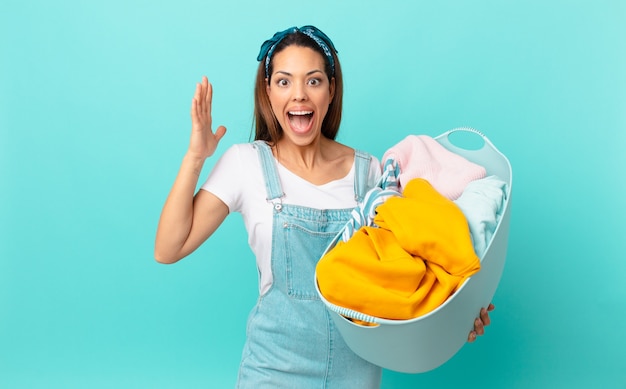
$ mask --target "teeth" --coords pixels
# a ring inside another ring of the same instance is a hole
[[[314,112],[310,111],[289,111],[289,114],[292,115],[296,115],[300,116],[312,114]]]

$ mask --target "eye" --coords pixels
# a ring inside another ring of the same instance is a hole
[[[321,80],[318,78],[313,78],[308,81],[308,84],[311,86],[319,86],[321,84]]]
[[[277,78],[276,84],[280,87],[284,87],[288,85],[289,83],[290,82],[286,79],[282,78],[278,79]]]

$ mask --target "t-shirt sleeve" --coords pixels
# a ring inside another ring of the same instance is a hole
[[[230,212],[241,212],[243,191],[242,184],[245,180],[246,173],[241,158],[241,150],[240,145],[233,145],[225,151],[215,164],[209,174],[206,180],[200,189],[210,192],[224,202],[228,207]]]

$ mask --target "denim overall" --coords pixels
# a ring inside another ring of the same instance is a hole
[[[267,389],[323,389],[380,388],[382,369],[362,359],[352,352],[345,343],[316,292],[314,275],[316,264],[329,243],[349,220],[351,209],[321,210],[281,203],[283,194],[275,164],[270,148],[266,143],[258,141],[253,144],[258,151],[264,174],[268,201],[273,202],[272,263],[273,284],[259,300],[249,316],[247,327],[247,339],[243,352],[239,373],[237,388]],[[360,201],[366,192],[370,156],[357,150],[355,161],[355,197]]]

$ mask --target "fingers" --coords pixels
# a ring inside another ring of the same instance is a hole
[[[474,330],[478,336],[484,335],[485,330],[484,327],[485,325],[481,318],[476,318],[474,322]]]
[[[491,321],[490,317],[489,316],[488,309],[484,308],[482,308],[480,312],[480,317],[476,319],[475,318],[474,327],[475,332],[476,331],[477,335],[483,335],[485,330],[484,331],[484,327],[489,325]]]
[[[474,331],[470,331],[467,341],[470,343],[472,343],[476,340],[477,336],[476,332]]]
[[[197,84],[196,87],[192,101],[191,108],[191,114],[193,122],[198,120],[199,108],[198,106],[200,98],[201,92],[201,88],[200,84]]]
[[[474,323],[474,327],[472,331],[468,335],[467,341],[470,343],[474,342],[478,336],[484,335],[485,331],[485,326],[490,325],[491,321],[489,314],[489,312],[494,310],[495,308],[494,304],[489,304],[487,308],[483,308],[480,310],[479,317],[475,319]]]
[[[203,76],[201,82],[197,83],[194,95],[192,102],[191,113],[193,121],[197,123],[203,121],[210,121],[212,93],[212,87],[206,76]]]
[[[209,88],[208,79],[203,75],[201,82],[197,84],[197,89],[198,93],[197,98],[197,106],[199,115],[205,116],[207,110],[206,101],[207,91]]]
[[[468,335],[467,342],[472,343],[476,340],[479,335],[483,335],[484,333],[484,326],[481,320],[482,319],[476,318],[474,324],[474,328]]]
[[[216,141],[219,142],[226,132],[226,128],[223,126],[219,126],[215,132]]]
[[[212,106],[212,95],[213,91],[211,82],[210,84],[206,76],[203,76],[201,86],[201,90],[202,92],[200,97],[201,107],[202,112],[210,121]]]
[[[484,308],[482,308],[480,312],[480,320],[484,327],[490,324],[490,318],[488,313],[486,309]]]
[[[209,83],[207,77],[203,75],[202,85],[203,83],[204,95],[204,101],[210,113],[210,109],[212,100],[212,84]]]

